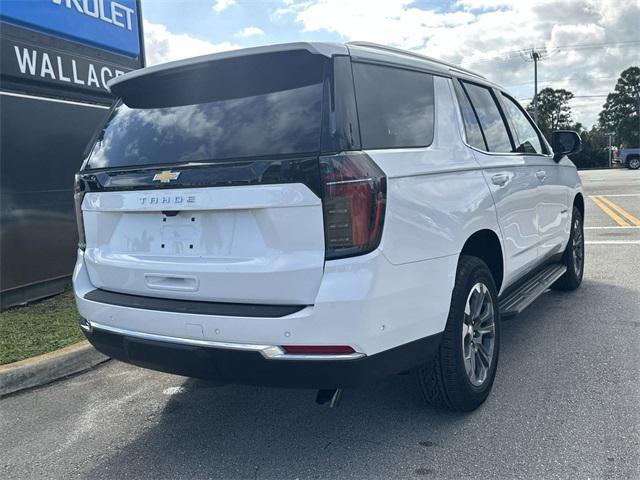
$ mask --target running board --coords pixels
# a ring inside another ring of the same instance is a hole
[[[521,312],[543,293],[557,280],[565,273],[567,269],[565,265],[559,264],[552,264],[542,270],[500,301],[500,310],[502,318],[515,315]]]

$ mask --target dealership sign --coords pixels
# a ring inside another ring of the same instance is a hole
[[[138,3],[134,0],[2,0],[0,7],[0,18],[4,21],[29,28],[40,32],[54,35],[137,59],[140,55]]]
[[[1,52],[3,59],[3,75],[9,77],[29,79],[37,81],[57,84],[75,88],[106,91],[108,81],[115,77],[123,74],[130,69],[108,63],[49,49],[35,47],[18,41],[3,41]]]

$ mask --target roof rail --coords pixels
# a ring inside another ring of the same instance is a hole
[[[479,78],[486,79],[485,77],[472,71],[466,69],[447,62],[442,61],[425,55],[393,47],[383,45],[371,42],[361,41],[353,41],[345,43],[348,45],[361,46],[400,54],[425,60],[448,67],[451,70],[455,71]]]

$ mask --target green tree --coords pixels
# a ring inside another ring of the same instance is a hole
[[[608,94],[607,99],[599,116],[599,127],[607,131],[612,132],[616,135],[616,144],[623,144],[627,147],[640,147],[640,67],[632,66],[622,72],[617,82],[613,92]]]
[[[579,153],[571,155],[571,160],[575,163],[578,168],[602,168],[608,166],[608,139],[603,130],[595,126],[591,130],[587,130],[579,123],[569,127],[569,129],[579,132],[582,139],[582,149]]]
[[[574,97],[573,93],[564,89],[555,89],[547,87],[540,91],[537,96],[538,104],[538,125],[547,139],[551,139],[551,132],[555,130],[569,128],[572,124],[572,119],[571,108],[568,102]],[[527,110],[532,117],[534,116],[534,103],[532,102],[527,106]]]

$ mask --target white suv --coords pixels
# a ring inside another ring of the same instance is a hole
[[[584,199],[575,166],[565,155],[580,149],[580,137],[574,132],[555,132],[552,149],[519,104],[496,85],[471,72],[426,57],[373,44],[296,43],[226,52],[142,69],[114,79],[109,86],[118,99],[76,178],[76,203],[80,240],[73,282],[84,333],[97,349],[116,359],[157,370],[226,382],[321,389],[321,398],[337,399],[338,389],[413,369],[427,401],[456,410],[472,410],[486,399],[495,377],[500,341],[500,318],[520,312],[547,288],[576,289],[582,280],[584,253],[583,230]]]

